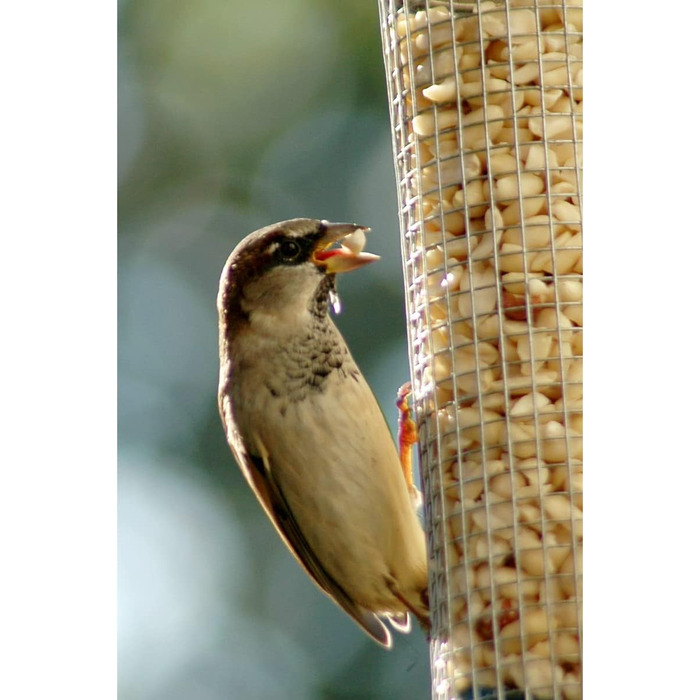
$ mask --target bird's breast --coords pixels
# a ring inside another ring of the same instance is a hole
[[[306,540],[332,578],[343,582],[349,596],[373,606],[390,605],[396,600],[387,595],[386,579],[414,581],[425,577],[425,541],[408,493],[391,432],[373,394],[358,369],[335,326],[299,333],[282,344],[260,334],[247,340],[244,353],[238,353],[230,371],[229,393],[239,432],[249,452],[261,456],[255,445],[262,445],[269,458],[269,468]]]
[[[335,579],[357,584],[358,590],[348,592],[357,599],[374,600],[385,594],[387,577],[401,578],[403,567],[420,569],[425,557],[423,534],[413,511],[393,440],[376,400],[363,378],[334,371],[326,379],[326,389],[321,392],[310,392],[304,400],[287,404],[284,411],[280,399],[270,399],[266,420],[261,421],[258,435],[269,452],[271,468],[301,529],[324,566]]]
[[[309,318],[305,324],[293,324],[293,332],[283,333],[281,328],[269,329],[266,324],[257,319],[257,327],[252,322],[249,331],[234,341],[233,354],[236,359],[233,381],[242,385],[248,395],[265,391],[285,404],[303,401],[310,393],[321,393],[325,391],[335,372],[341,379],[360,374],[342,338],[335,327],[327,320]]]

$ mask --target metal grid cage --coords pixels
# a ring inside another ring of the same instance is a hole
[[[431,566],[430,593],[432,624],[433,698],[475,697],[581,698],[582,514],[582,246],[581,191],[582,171],[582,0],[426,1],[378,0],[390,106],[402,236],[415,408],[420,432],[420,453]]]

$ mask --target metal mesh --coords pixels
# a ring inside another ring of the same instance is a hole
[[[475,2],[378,0],[393,132],[409,321],[415,408],[420,430],[420,453],[431,564],[430,594],[432,625],[433,698],[476,697],[581,698],[582,512],[582,248],[581,193],[582,77],[582,3],[568,1],[520,0]]]

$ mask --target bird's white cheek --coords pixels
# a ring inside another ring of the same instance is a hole
[[[280,338],[308,327],[311,320],[309,305],[321,280],[321,276],[317,268],[311,263],[295,266],[275,266],[258,280],[248,285],[241,303],[243,311],[248,315],[253,332],[271,335],[279,342]]]
[[[277,308],[259,307],[250,311],[249,316],[251,328],[255,333],[263,337],[270,337],[274,343],[278,344],[281,338],[297,334],[300,326],[304,327],[308,325],[311,318],[307,304],[297,303],[286,306],[283,311]]]

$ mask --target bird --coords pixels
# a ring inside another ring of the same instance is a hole
[[[426,540],[394,441],[381,408],[329,313],[338,309],[336,275],[360,268],[379,258],[362,250],[367,227],[300,217],[266,226],[246,236],[233,250],[222,269],[217,298],[220,361],[218,403],[227,442],[249,486],[285,544],[315,584],[381,646],[392,648],[391,628],[406,634],[411,628],[410,612],[425,630],[429,629]]]

